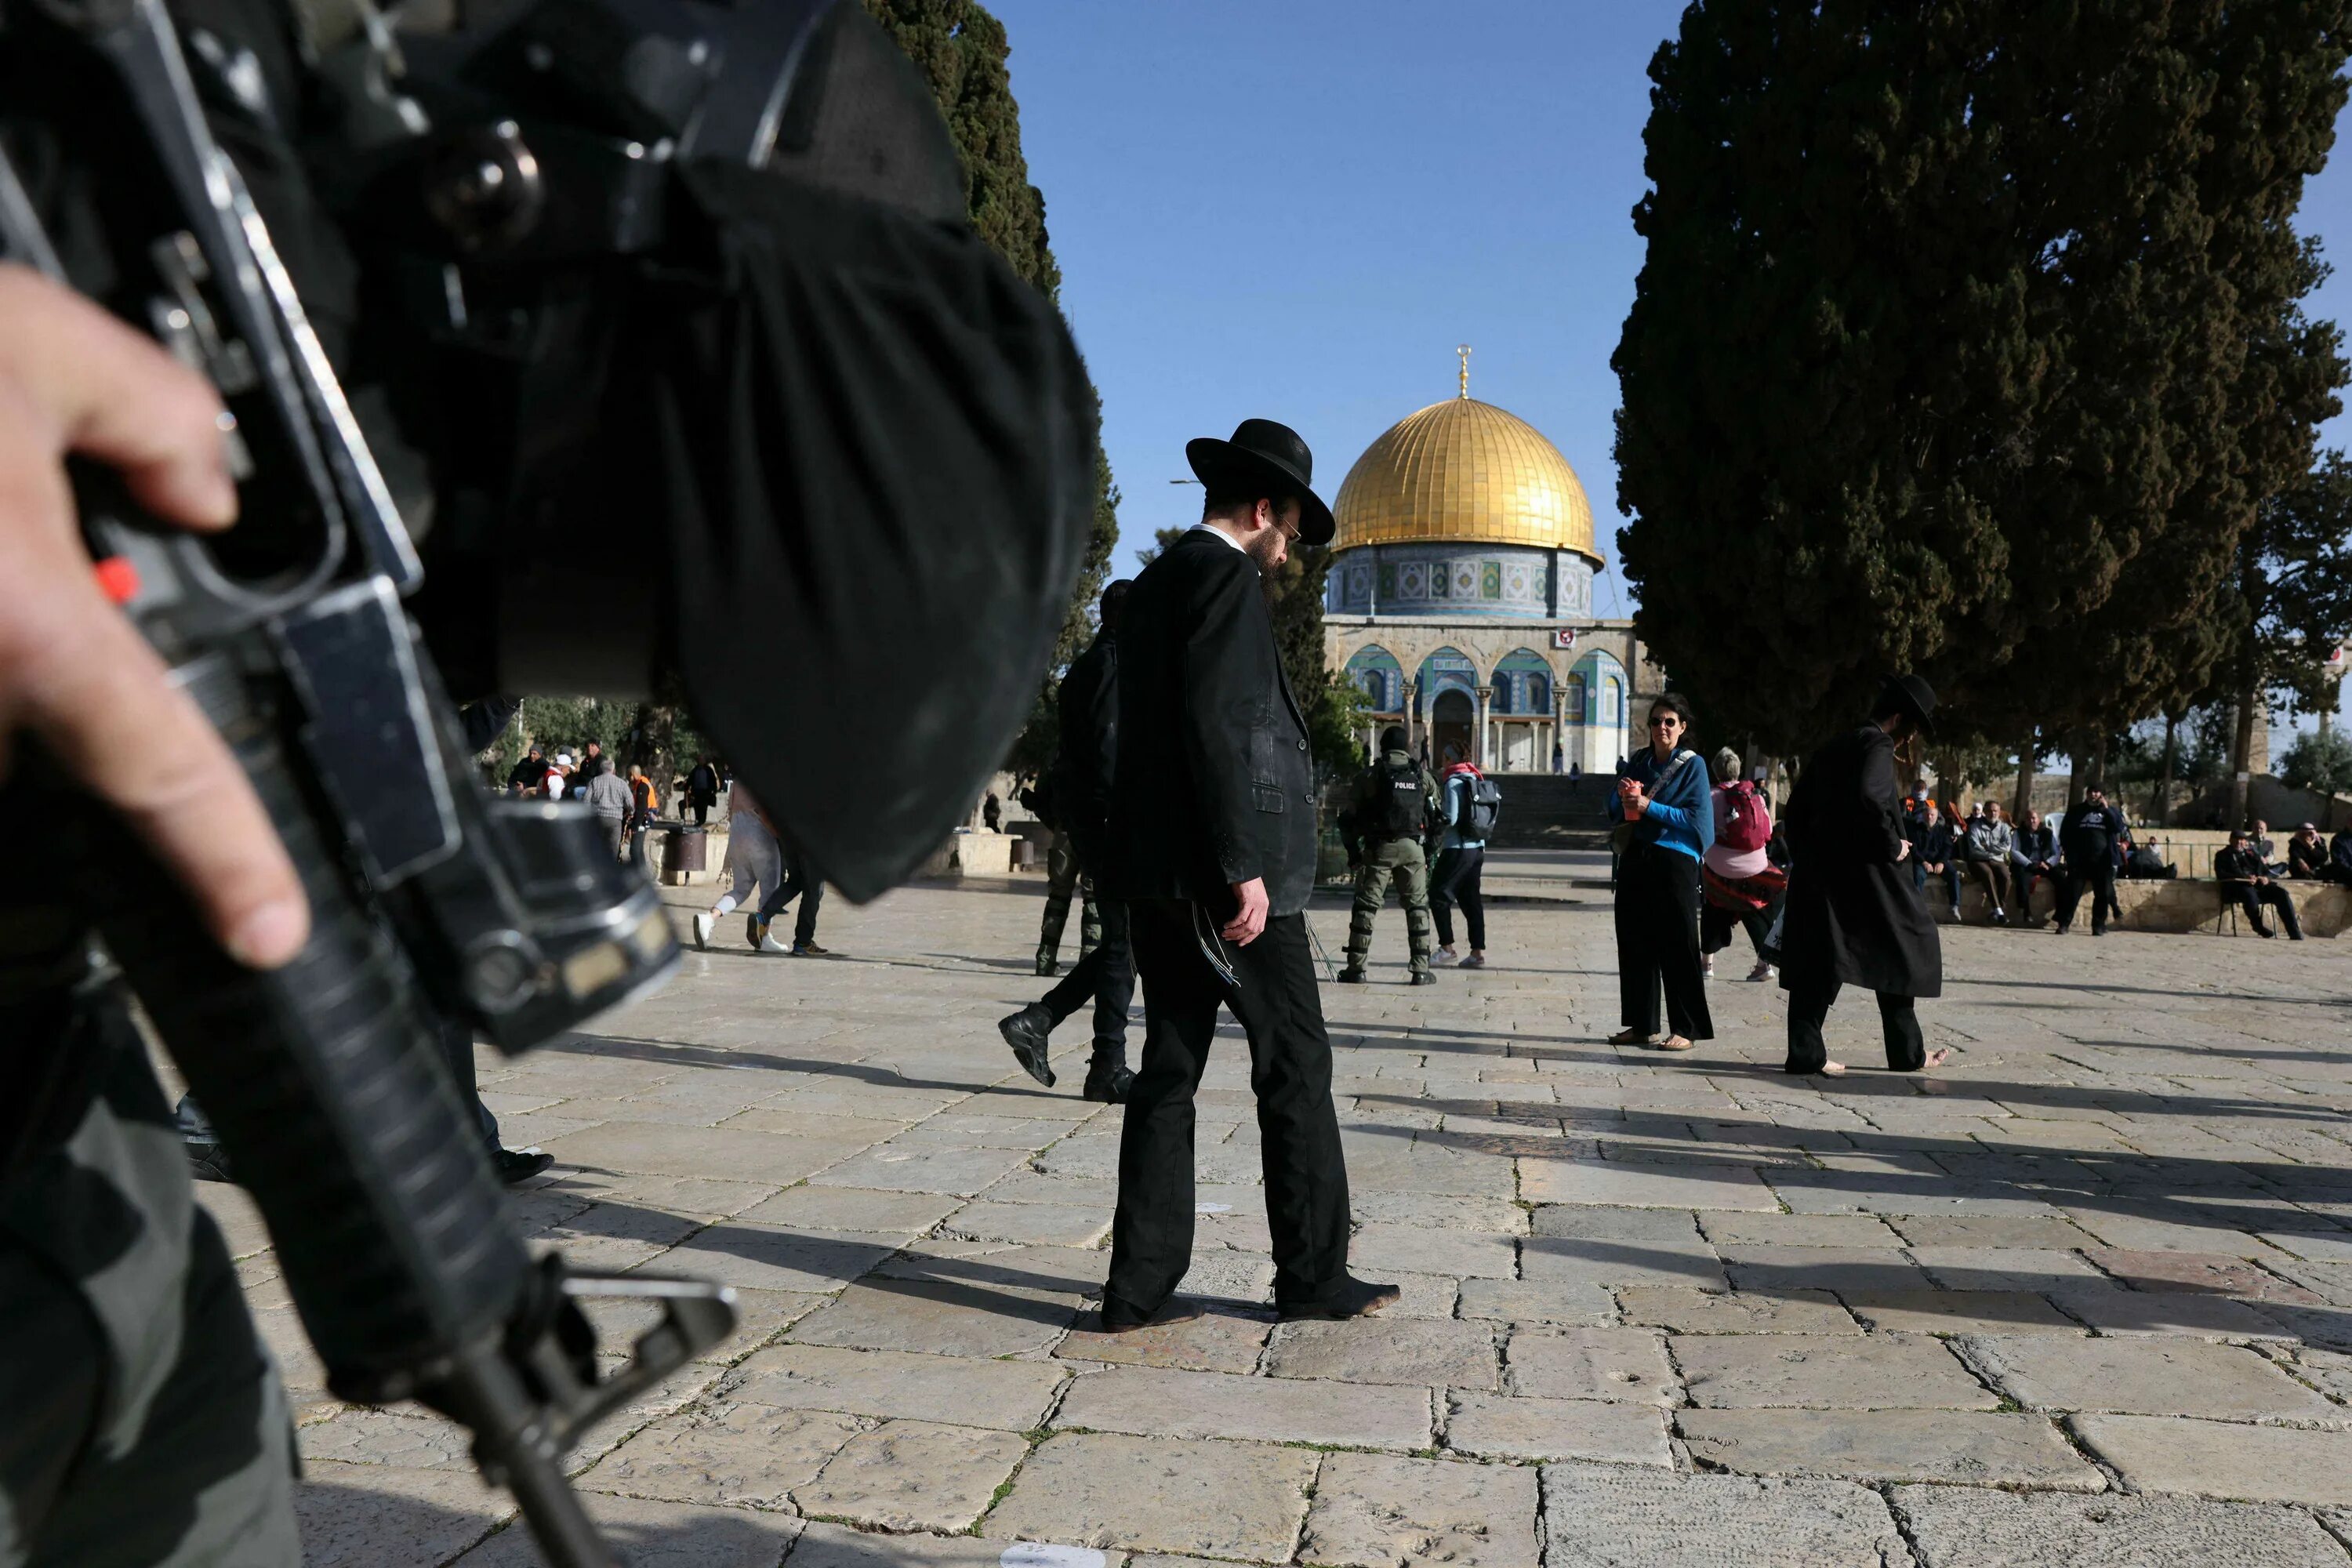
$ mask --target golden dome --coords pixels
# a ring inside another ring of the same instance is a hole
[[[1424,541],[1459,541],[1570,550],[1600,564],[1589,500],[1573,469],[1557,449],[1529,425],[1498,407],[1468,397],[1464,395],[1418,410],[1375,440],[1352,467],[1338,492],[1334,548]]]

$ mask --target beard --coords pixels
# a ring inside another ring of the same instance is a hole
[[[1270,527],[1244,542],[1244,551],[1255,564],[1263,576],[1272,576],[1284,562],[1284,538],[1279,528]]]

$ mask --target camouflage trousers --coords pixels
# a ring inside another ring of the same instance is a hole
[[[1057,833],[1048,855],[1048,889],[1042,921],[1037,958],[1043,973],[1047,963],[1057,963],[1074,891],[1082,899],[1081,938],[1078,957],[1082,962],[1102,941],[1102,925],[1090,877],[1083,874],[1074,845],[1066,833]]]
[[[1405,911],[1411,969],[1415,973],[1429,973],[1434,946],[1428,864],[1421,842],[1410,838],[1367,844],[1357,875],[1346,952],[1346,966],[1360,972],[1369,955],[1374,922],[1393,879]]]
[[[295,1568],[302,1557],[292,1513],[292,1427],[279,1380],[257,1338],[218,1226],[194,1203],[182,1144],[119,990],[99,985],[82,993],[0,1004],[0,1024],[25,1058],[56,1058],[37,1095],[47,1108],[15,1147],[0,1150],[0,1568]]]

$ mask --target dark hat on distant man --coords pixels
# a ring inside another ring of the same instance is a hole
[[[1296,495],[1301,502],[1300,540],[1307,545],[1328,544],[1335,533],[1335,519],[1328,507],[1311,487],[1312,454],[1304,440],[1290,427],[1268,419],[1250,418],[1237,426],[1230,440],[1202,437],[1187,442],[1186,455],[1192,470],[1213,495],[1244,492],[1276,500]]]
[[[1873,712],[1904,712],[1915,719],[1923,733],[1932,738],[1935,733],[1934,713],[1938,702],[1934,689],[1921,678],[1912,673],[1887,678],[1880,692]]]

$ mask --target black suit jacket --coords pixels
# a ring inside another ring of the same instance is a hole
[[[1933,920],[1912,885],[1912,868],[1896,858],[1906,836],[1895,774],[1893,741],[1877,724],[1868,724],[1841,735],[1817,752],[1802,771],[1782,818],[1793,858],[1785,905],[1782,952],[1784,988],[1816,987],[1832,980],[1893,994],[1931,998],[1940,993],[1940,946]]]
[[[1318,826],[1306,722],[1285,678],[1255,563],[1222,538],[1196,529],[1170,547],[1135,579],[1119,624],[1118,699],[1120,731],[1110,810],[1109,891],[1123,899],[1178,898],[1196,900],[1223,918],[1234,909],[1231,885],[1263,879],[1273,916],[1304,910],[1314,881]]]
[[[1053,804],[1059,826],[1071,835],[1081,862],[1091,870],[1101,865],[1118,742],[1118,647],[1115,632],[1106,628],[1070,666],[1057,694],[1059,748],[1054,777]]]

